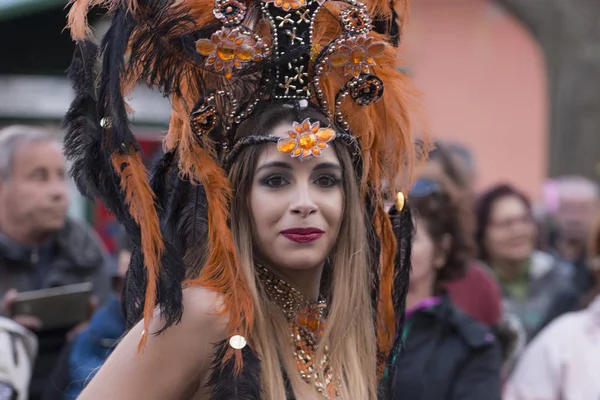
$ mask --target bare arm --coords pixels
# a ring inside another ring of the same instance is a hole
[[[143,399],[147,400],[180,399],[189,397],[204,379],[209,371],[214,344],[224,339],[227,320],[225,315],[217,315],[218,296],[202,287],[185,288],[183,297],[184,311],[181,323],[171,327],[159,335],[149,335],[147,344],[142,353],[138,354],[137,349],[144,327],[141,322],[128,333],[78,399],[109,399],[116,400]],[[150,325],[150,332],[157,332],[162,325],[161,319],[157,316]]]

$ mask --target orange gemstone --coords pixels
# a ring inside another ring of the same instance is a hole
[[[310,122],[307,120],[306,120],[302,123],[302,127],[303,131],[308,131],[310,128]]]
[[[275,4],[277,7],[281,7],[283,3],[283,0],[275,0]]]
[[[303,131],[303,129],[302,124],[299,124],[294,127],[296,128],[294,128],[297,133],[302,133]]]
[[[333,129],[329,128],[323,128],[318,131],[316,135],[317,135],[318,139],[321,141],[327,142],[331,140],[335,137],[335,132]]]
[[[312,151],[313,155],[316,156],[320,156],[321,154],[321,149],[317,148],[314,148]]]
[[[233,64],[235,67],[240,68],[241,68],[242,64],[242,62],[238,59],[234,59]]]
[[[297,133],[296,133],[293,131],[289,131],[288,133],[289,137],[295,139],[297,137]]]
[[[235,44],[238,46],[242,44],[243,44],[244,40],[244,38],[238,38],[235,40]]]
[[[218,60],[218,61],[215,62],[214,67],[215,65],[215,69],[216,71],[220,71],[222,70],[224,66],[223,62],[222,62]]]
[[[298,148],[295,149],[292,153],[293,156],[295,157],[299,156],[302,152],[302,149],[298,147]]]
[[[300,4],[297,2],[293,2],[291,5],[291,6],[293,9],[297,9],[300,8]]]
[[[298,325],[303,326],[307,326],[308,324],[308,316],[305,310],[300,310],[297,315],[296,318]]]
[[[320,124],[318,123],[314,123],[311,127],[311,131],[316,134],[319,130]]]
[[[306,149],[308,150],[303,150],[302,152],[302,156],[305,157],[309,157],[311,154],[311,150]]]
[[[317,143],[317,139],[316,135],[312,134],[306,134],[301,136],[298,140],[298,144],[301,148],[306,149],[311,149],[316,146]]]
[[[363,62],[365,60],[366,56],[366,52],[363,48],[359,47],[352,50],[350,54],[350,59],[353,64],[359,64]]]
[[[368,47],[368,55],[375,58],[383,56],[385,51],[385,44],[382,42],[377,42]]]
[[[311,331],[316,332],[317,332],[320,326],[320,321],[318,317],[313,313],[311,313],[311,314],[308,318],[307,325],[310,329]]]
[[[277,146],[278,150],[281,152],[285,153],[289,153],[293,151],[296,147],[296,140],[289,138],[283,138],[278,141]]]
[[[325,142],[318,142],[317,146],[321,149],[323,149],[327,148],[327,143]]]
[[[329,57],[329,64],[334,67],[339,67],[343,66],[347,64],[349,60],[349,54],[347,53],[342,52],[339,52],[335,53]]]
[[[233,43],[229,42],[223,42],[217,49],[217,54],[220,59],[224,61],[228,61],[232,60],[235,56],[235,53],[236,47]]]
[[[251,46],[247,45],[241,45],[243,46],[239,46],[236,50],[236,58],[237,58],[242,61],[249,61],[253,58],[255,53],[253,48]]]
[[[225,75],[225,78],[230,79],[232,76],[232,72],[233,71],[229,70],[225,73],[224,77]]]
[[[215,45],[211,40],[207,39],[199,39],[196,43],[196,51],[200,54],[206,56],[210,55],[214,50],[216,46]]]

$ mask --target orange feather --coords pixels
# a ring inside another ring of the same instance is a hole
[[[113,168],[120,177],[120,186],[125,195],[125,201],[129,208],[130,215],[140,227],[141,233],[141,248],[148,277],[145,299],[144,312],[143,311],[145,332],[148,333],[148,328],[154,312],[157,290],[157,281],[160,262],[164,247],[158,216],[155,205],[155,196],[149,184],[147,171],[143,163],[140,153],[136,152],[132,154],[113,153],[111,159]],[[146,333],[140,342],[139,351],[143,348],[148,336]]]

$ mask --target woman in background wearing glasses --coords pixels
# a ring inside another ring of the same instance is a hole
[[[493,400],[500,399],[500,379],[501,357],[498,343],[489,328],[466,315],[454,305],[444,290],[444,283],[462,277],[472,256],[471,232],[468,225],[470,215],[467,202],[461,202],[461,192],[448,181],[447,177],[441,175],[433,177],[423,177],[416,182],[408,196],[408,201],[415,216],[415,233],[411,257],[412,271],[407,299],[407,319],[402,333],[405,347],[402,355],[394,360],[394,384],[401,389],[402,399],[453,400]]]
[[[502,287],[505,310],[519,318],[529,341],[546,325],[555,318],[574,307],[577,299],[572,283],[570,266],[549,254],[535,250],[536,236],[536,227],[529,199],[521,192],[508,185],[499,185],[492,188],[481,196],[476,206],[477,226],[475,235],[480,259],[488,265],[497,277]]]

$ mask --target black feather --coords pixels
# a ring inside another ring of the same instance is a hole
[[[252,350],[249,345],[245,346],[242,350],[243,366],[241,373],[237,374],[235,371],[235,357],[230,358],[225,364],[222,361],[229,347],[228,341],[222,341],[215,346],[216,352],[207,384],[210,391],[210,398],[214,400],[261,400],[262,394],[260,380],[261,367],[259,358]]]
[[[124,9],[118,9],[113,16],[111,25],[104,37],[101,45],[103,58],[98,99],[100,117],[109,117],[111,126],[109,134],[105,135],[104,145],[108,154],[117,151],[129,153],[141,150],[131,130],[124,100],[122,94],[122,79],[125,74],[125,54],[128,48],[129,40],[135,26],[135,22],[131,13]]]
[[[194,20],[184,2],[177,3],[173,0],[151,0],[145,2],[136,16],[139,25],[132,35],[130,54],[127,73],[135,76],[138,81],[154,88],[158,88],[164,96],[181,95],[181,83],[184,78],[190,81],[189,87],[197,91],[196,98],[205,89],[202,77],[203,69],[203,57],[198,54],[195,49],[195,41],[202,37],[209,37],[219,26],[196,28]]]
[[[99,168],[101,163],[99,147],[101,138],[97,129],[96,104],[94,86],[94,68],[98,54],[98,47],[90,41],[82,41],[77,43],[74,55],[68,71],[68,77],[71,81],[75,94],[74,100],[63,120],[62,125],[66,132],[64,143],[64,151],[67,159],[73,163],[70,173],[74,180],[77,187],[82,194],[92,200],[99,196]]]
[[[121,305],[126,322],[127,329],[130,329],[142,319],[145,300],[145,294],[147,283],[147,274],[144,266],[143,257],[141,256],[139,247],[135,246],[132,251],[131,260],[126,275],[125,285],[123,292]]]
[[[63,122],[66,132],[64,146],[66,157],[74,163],[70,172],[81,192],[92,200],[99,198],[103,200],[106,207],[117,216],[118,220],[123,224],[131,238],[139,243],[139,230],[126,209],[123,197],[118,184],[119,179],[114,173],[109,159],[110,155],[103,146],[103,131],[100,125],[100,119],[97,110],[96,94],[94,85],[95,77],[94,70],[97,59],[98,49],[96,45],[88,41],[82,41],[77,43],[73,59],[68,74],[75,91],[75,96]]]
[[[390,6],[392,13],[391,18],[380,17],[376,16],[373,19],[373,31],[381,34],[388,35],[389,41],[393,46],[398,47],[401,40],[400,31],[400,27],[398,21],[398,15],[394,7],[394,2],[390,2]]]
[[[393,386],[393,378],[395,370],[395,358],[403,350],[402,334],[406,313],[406,298],[409,286],[411,267],[411,258],[412,240],[414,232],[414,227],[411,210],[407,202],[402,210],[398,211],[394,205],[389,212],[394,233],[395,234],[398,246],[395,258],[395,268],[393,300],[396,317],[396,335],[390,356],[387,363],[385,376],[380,389],[384,396],[383,398],[390,398],[395,389]]]

